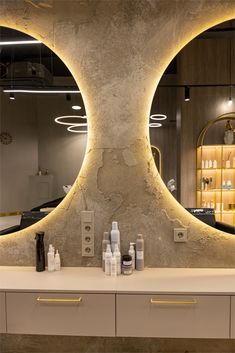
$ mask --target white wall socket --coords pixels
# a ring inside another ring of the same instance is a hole
[[[174,242],[186,242],[188,241],[187,236],[187,229],[185,228],[174,228]]]
[[[82,243],[82,256],[89,257],[93,257],[94,255],[94,211],[82,211],[81,214],[81,223]]]

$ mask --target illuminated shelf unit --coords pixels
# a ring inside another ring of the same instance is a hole
[[[208,207],[215,209],[216,220],[222,222],[235,226],[235,145],[202,145],[197,148],[197,190],[196,194],[197,203],[197,207]]]

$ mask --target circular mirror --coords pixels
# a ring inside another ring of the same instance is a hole
[[[157,147],[161,154],[161,175],[168,188],[179,202],[191,213],[200,219],[213,226],[233,234],[235,233],[235,140],[234,136],[235,98],[235,21],[231,20],[209,29],[190,42],[170,63],[160,81],[153,100],[150,115],[150,138],[151,144]],[[199,136],[207,124],[222,115],[226,117],[229,112],[228,119],[212,124],[202,145],[198,143]],[[231,137],[225,142],[225,133]],[[151,123],[160,123],[155,126]],[[219,223],[225,223],[224,227]]]
[[[0,97],[0,229],[0,235],[7,234],[24,228],[36,222],[45,216],[60,203],[74,182],[79,172],[84,157],[87,139],[87,124],[85,110],[81,94],[70,72],[61,60],[45,45],[24,33],[0,26],[0,84],[1,88]]]

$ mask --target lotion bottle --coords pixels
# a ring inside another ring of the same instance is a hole
[[[117,275],[120,275],[121,273],[121,254],[117,243],[116,245],[115,243],[114,256],[116,260],[117,271]]]
[[[54,262],[55,270],[57,271],[61,270],[61,263],[60,256],[58,250],[56,250],[55,259],[54,257]]]
[[[109,243],[107,246],[107,248],[105,254],[105,275],[110,275],[111,273],[111,260],[112,256],[111,247]]]
[[[118,222],[114,221],[112,222],[111,239],[111,246],[112,252],[114,252],[115,246],[116,243],[120,249],[120,233],[118,227]]]
[[[138,234],[136,242],[136,270],[140,270],[138,271],[144,270],[144,240],[142,234]]]
[[[47,255],[48,271],[51,272],[55,270],[55,262],[54,249],[51,243],[49,246],[49,250],[47,254]]]
[[[134,271],[135,267],[135,250],[133,245],[131,244],[130,243],[130,247],[128,252],[129,254],[132,258],[132,268]]]
[[[109,236],[109,232],[105,232],[103,233],[102,248],[102,268],[104,272],[105,270],[105,254],[107,247],[108,244],[110,244]]]
[[[117,275],[117,264],[115,256],[113,255],[111,258],[111,275],[112,277],[116,277]]]

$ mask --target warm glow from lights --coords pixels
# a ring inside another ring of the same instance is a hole
[[[230,95],[228,102],[228,105],[231,106],[232,104],[232,99]]]
[[[163,120],[167,119],[167,115],[163,114],[152,114],[151,116],[150,114],[150,119],[153,120]]]

